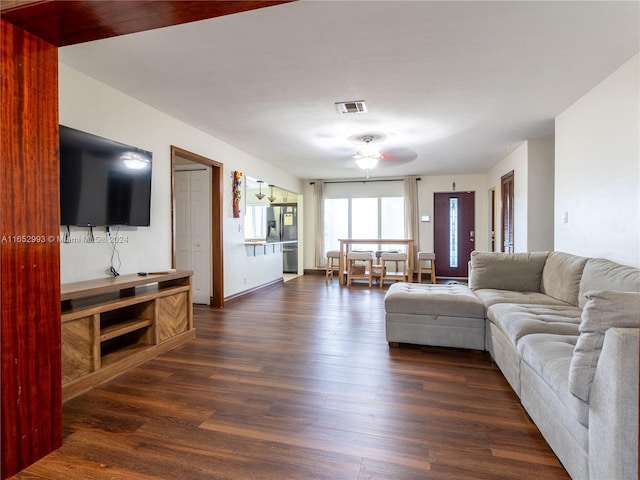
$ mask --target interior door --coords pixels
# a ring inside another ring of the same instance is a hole
[[[455,278],[468,276],[468,264],[471,253],[475,248],[475,192],[452,192],[450,193],[434,193],[434,250],[436,257],[436,276],[441,277],[450,277]]]
[[[210,233],[211,205],[209,184],[211,186],[210,168],[192,171],[175,171],[176,232],[176,267],[180,269],[193,270],[192,286],[193,302],[199,304],[209,304],[211,296],[211,278],[209,266],[211,265],[211,238]]]
[[[176,171],[175,176],[175,244],[176,268],[183,270],[192,270],[190,250],[191,241],[190,214],[190,172],[186,171]]]

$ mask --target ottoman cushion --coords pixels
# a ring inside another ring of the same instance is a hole
[[[397,283],[391,285],[385,297],[385,312],[390,313],[399,313],[436,316],[440,315],[457,317],[478,318],[484,319],[485,309],[483,304],[467,286],[454,284],[448,285],[419,284],[409,283]]]

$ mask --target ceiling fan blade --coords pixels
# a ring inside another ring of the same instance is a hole
[[[396,165],[409,163],[417,158],[417,152],[411,149],[402,147],[395,148],[391,148],[387,150],[383,149],[383,158],[380,163],[389,165],[394,164]]]

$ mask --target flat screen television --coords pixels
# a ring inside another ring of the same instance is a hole
[[[61,225],[86,226],[150,226],[150,214],[152,153],[147,151],[61,125],[60,130],[60,189]]]

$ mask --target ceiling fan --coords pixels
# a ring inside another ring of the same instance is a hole
[[[360,138],[362,143],[358,148],[355,155],[351,158],[355,159],[356,163],[359,167],[367,172],[367,177],[369,171],[374,168],[383,157],[379,143],[374,143],[376,137],[372,135],[365,135]]]
[[[372,170],[381,164],[386,167],[407,163],[417,158],[417,153],[413,150],[403,147],[396,147],[389,145],[383,148],[383,143],[386,139],[386,135],[379,133],[366,133],[362,134],[358,134],[348,137],[349,141],[356,144],[356,151],[352,158],[360,169],[365,170],[368,178],[371,170]]]

